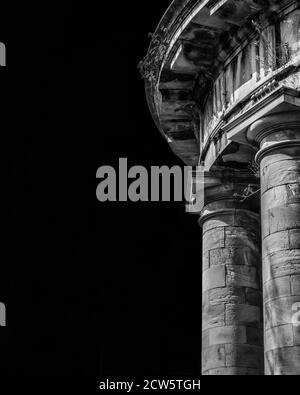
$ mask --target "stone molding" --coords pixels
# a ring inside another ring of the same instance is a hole
[[[201,216],[199,220],[199,225],[201,228],[206,221],[226,215],[239,214],[243,213],[246,214],[254,219],[258,221],[260,221],[260,217],[259,213],[257,213],[248,209],[245,209],[232,207],[232,208],[221,209],[213,211],[209,211],[207,208],[202,211]]]
[[[286,140],[288,141],[277,142],[279,143],[274,143],[263,148],[258,152],[255,158],[255,160],[259,165],[264,157],[272,152],[285,149],[292,149],[298,147],[300,148],[300,140]]]
[[[260,146],[263,141],[272,134],[283,131],[288,130],[300,130],[300,110],[294,111],[279,112],[272,115],[266,116],[259,119],[256,122],[252,123],[247,132],[247,137],[248,141],[257,146]]]

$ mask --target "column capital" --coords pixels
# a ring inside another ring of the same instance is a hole
[[[256,162],[259,164],[264,157],[272,152],[277,151],[282,153],[286,153],[290,150],[299,151],[300,145],[300,111],[290,111],[288,112],[282,112],[267,116],[260,119],[255,122],[248,128],[247,135],[247,140],[252,144],[260,149],[256,156]]]
[[[243,211],[252,212],[254,216],[259,210],[259,179],[245,170],[218,170],[220,171],[209,172],[205,173],[203,190],[204,196],[204,207],[200,213],[199,225],[201,226],[207,220],[214,216],[227,215],[234,214],[238,211]]]
[[[246,136],[248,142],[257,147],[261,147],[261,145],[270,141],[281,141],[293,139],[300,139],[300,111],[289,111],[287,112],[282,112],[263,117],[256,121],[248,128]]]

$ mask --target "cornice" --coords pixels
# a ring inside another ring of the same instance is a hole
[[[197,66],[194,71],[185,73],[184,68],[175,68],[174,73],[170,67],[174,57],[174,50],[178,49],[185,40],[185,36],[195,24],[195,30],[201,29],[203,17],[207,12],[207,7],[204,13],[204,7],[209,6],[214,19],[226,4],[235,1],[231,0],[224,1],[220,8],[216,0],[174,0],[162,18],[152,38],[146,58],[140,64],[140,69],[145,80],[146,95],[150,111],[157,127],[165,138],[175,154],[182,158],[187,165],[197,165],[200,159],[200,143],[197,131],[194,130],[195,117],[192,113],[184,115],[186,126],[189,122],[190,127],[184,126],[183,131],[177,129],[176,119],[179,119],[178,109],[193,105],[199,113],[202,109],[199,100],[199,96],[203,97],[204,93],[209,89],[207,83],[213,79],[210,73],[214,66],[208,66],[206,71]],[[237,109],[249,101],[256,102],[266,93],[262,91],[244,99],[228,110],[223,114],[206,145],[201,150],[206,152],[218,134],[227,128],[226,124]],[[283,9],[297,3],[293,0],[280,2],[273,0],[267,0],[263,3],[258,3],[257,9],[262,8],[262,15],[272,10],[280,13]],[[164,99],[163,89],[167,92],[168,88],[160,88],[161,84],[165,85],[174,81],[174,85],[171,89],[181,91],[183,97],[187,94],[188,100],[180,98],[177,109],[168,99]],[[248,24],[241,24],[236,30],[236,34],[243,30],[244,38],[239,37],[227,54],[227,60],[238,48],[242,48],[251,35]],[[176,88],[177,79],[184,81],[187,74],[193,83],[191,88]],[[189,38],[187,45],[197,46],[197,42],[193,38]],[[198,18],[201,9],[202,18],[198,25],[194,23]],[[216,58],[211,58],[212,62],[218,62]],[[252,10],[249,16],[255,15]],[[227,63],[225,58],[222,64]]]

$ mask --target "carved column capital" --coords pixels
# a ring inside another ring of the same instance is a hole
[[[300,111],[293,111],[289,112],[283,112],[264,117],[255,122],[248,128],[247,135],[247,140],[260,149],[256,156],[257,163],[260,163],[263,158],[270,153],[276,151],[283,153],[292,150],[294,155],[298,150],[300,154]]]
[[[217,171],[205,173],[203,190],[204,196],[204,207],[200,214],[199,224],[201,227],[207,219],[217,215],[229,215],[238,211],[248,211],[254,214],[259,212],[259,179],[247,171],[221,170]]]

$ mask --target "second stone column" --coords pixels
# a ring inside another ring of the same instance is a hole
[[[300,229],[300,111],[285,112],[263,118],[252,125],[248,133],[249,139],[255,142],[260,149],[256,159],[261,169],[261,189],[262,235],[263,269],[264,297],[265,357],[266,375],[300,375]]]
[[[243,192],[251,184],[255,189],[257,180],[244,176],[241,171],[236,174],[224,173],[216,175],[211,173],[209,177],[215,181],[205,183],[205,206],[201,214],[200,223],[203,229],[203,302],[202,371],[204,375],[263,375],[263,338],[260,241],[260,217],[257,211],[257,202],[252,197],[244,201]]]

